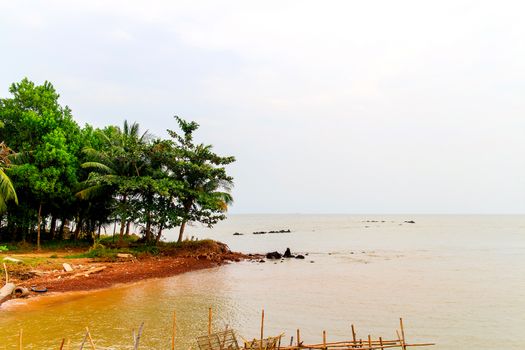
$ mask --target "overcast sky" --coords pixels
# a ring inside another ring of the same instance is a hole
[[[124,119],[135,121],[158,136],[166,136],[165,128],[176,128],[173,118],[175,114],[200,123],[199,140],[214,145],[217,152],[238,158],[230,170],[235,180],[233,213],[525,213],[525,5],[520,1],[259,1],[7,1],[0,0],[0,96],[7,97],[9,84],[26,77],[38,83],[49,79],[61,94],[61,102],[71,107],[77,122],[103,126],[110,123],[121,125]]]

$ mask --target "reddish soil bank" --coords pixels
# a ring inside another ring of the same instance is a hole
[[[71,291],[90,290],[110,287],[115,284],[133,282],[151,278],[159,278],[172,276],[192,271],[218,266],[230,261],[235,260],[239,261],[240,257],[232,253],[231,256],[222,257],[212,260],[193,258],[195,257],[162,257],[120,262],[106,262],[90,263],[90,268],[107,267],[99,272],[87,275],[82,275],[82,272],[89,272],[89,270],[74,271],[68,274],[63,272],[50,274],[22,281],[17,285],[28,287],[34,286],[45,287],[51,292],[64,292]]]
[[[31,291],[29,297],[44,295],[53,292],[86,291],[111,287],[116,284],[135,282],[151,278],[159,278],[168,277],[188,272],[219,266],[231,262],[254,258],[243,254],[227,251],[201,255],[179,256],[182,254],[153,256],[147,256],[136,259],[135,257],[119,259],[119,261],[97,261],[85,258],[79,259],[56,259],[54,265],[41,265],[30,271],[20,269],[12,272],[10,280],[18,286],[30,289],[34,287],[47,289],[47,293],[39,293]],[[63,261],[71,265],[74,271],[66,272],[62,266]]]

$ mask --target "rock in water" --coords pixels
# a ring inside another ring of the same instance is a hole
[[[294,258],[299,259],[305,259],[305,256],[301,255],[298,255]]]
[[[266,258],[269,259],[280,259],[282,256],[279,252],[275,251],[274,252],[270,252],[266,254]]]
[[[283,256],[283,257],[287,258],[291,258],[294,256],[291,253],[290,248],[287,248]]]

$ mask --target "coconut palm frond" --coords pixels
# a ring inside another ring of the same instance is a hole
[[[2,202],[0,205],[0,212],[4,212],[6,208],[6,204],[9,200],[13,200],[18,205],[18,199],[13,185],[9,178],[1,168],[0,170],[0,198]]]
[[[105,185],[95,185],[84,189],[76,193],[77,197],[83,200],[88,200],[105,194],[107,190],[107,186]]]
[[[88,168],[100,170],[107,173],[111,174],[115,173],[113,172],[115,171],[108,166],[104,164],[97,162],[86,162],[81,165],[83,169],[84,168]]]

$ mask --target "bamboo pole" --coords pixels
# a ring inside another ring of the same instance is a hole
[[[63,338],[61,342],[61,344],[59,350],[63,350],[64,342],[65,344],[65,338]]]
[[[86,327],[87,334],[92,350],[96,350],[95,346],[88,327]]]
[[[5,283],[6,285],[9,281],[9,279],[7,267],[5,263],[3,263],[3,265],[5,272],[5,281],[6,279]]]
[[[143,321],[139,327],[137,335],[135,339],[134,346],[134,350],[138,350],[139,344],[143,329],[144,323]]]
[[[300,342],[300,331],[301,330],[297,329],[297,346],[299,349],[301,345]]]
[[[355,342],[350,340],[350,341],[329,342],[326,345],[329,347],[346,347],[349,345],[360,343],[357,341]],[[324,344],[321,343],[317,344],[309,344],[308,347],[317,347],[322,348]],[[393,343],[397,343],[400,341],[396,340],[384,340],[382,341],[386,344]],[[380,341],[378,340],[372,340],[372,343],[377,343]]]
[[[379,337],[379,339],[380,349],[383,350],[384,349],[383,344],[383,342],[382,337]]]
[[[89,332],[87,332],[84,337],[82,342],[80,346],[80,350],[82,350],[87,339],[88,335]]]
[[[402,338],[403,350],[406,350],[405,340],[405,336],[403,324],[403,320],[402,318],[398,319],[400,320],[400,324],[401,334]]]
[[[260,339],[260,350],[262,350],[263,345],[264,327],[264,309],[262,309],[261,322]]]
[[[213,308],[209,307],[208,324],[208,336],[212,335],[211,334],[212,322],[212,309]]]
[[[414,347],[433,346],[437,344],[433,343],[416,343],[414,344],[406,344],[407,347]],[[377,346],[379,346],[373,344],[371,348],[366,345],[358,349],[362,350],[377,350]],[[397,344],[383,345],[383,349],[399,348],[401,346],[400,345],[396,343]],[[303,344],[302,349],[323,349],[320,347],[312,347],[308,345],[304,345]],[[297,350],[297,346],[294,346],[286,348],[281,348],[281,350]]]
[[[173,314],[173,320],[172,331],[172,335],[171,350],[173,350],[175,349],[175,345],[176,327],[176,311],[174,311]]]
[[[19,332],[19,350],[23,350],[23,329],[21,328]]]
[[[358,342],[357,341],[356,338],[356,334],[355,329],[353,324],[351,325],[352,337],[354,343]]]
[[[327,349],[326,344],[326,332],[327,331],[323,330],[323,346],[325,350]]]
[[[221,343],[220,341],[220,349],[223,350],[224,346],[225,346],[227,333],[229,325],[226,325],[225,330],[223,334],[223,339]]]
[[[368,335],[368,345],[371,349],[372,345],[371,335]]]

